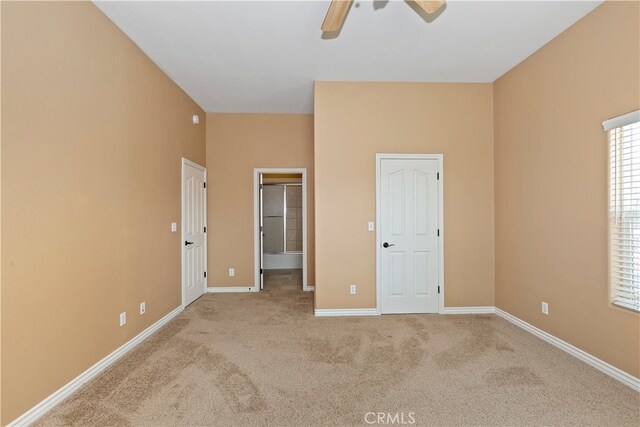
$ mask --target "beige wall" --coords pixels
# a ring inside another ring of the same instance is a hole
[[[308,255],[308,281],[311,286],[315,283],[314,252],[314,208],[313,115],[277,114],[207,114],[207,137],[208,197],[208,223],[210,228],[208,250],[208,283],[209,287],[254,286],[254,198],[253,174],[254,168],[307,168]],[[228,268],[235,268],[235,277],[228,277]]]
[[[2,229],[0,225],[0,380],[2,377],[2,310],[2,303],[2,261],[1,263],[2,255],[1,249],[2,243]],[[2,110],[2,104],[0,101],[0,222],[1,224],[2,200],[1,194],[2,192],[2,172],[1,162],[2,156],[1,152],[2,140],[1,124]],[[2,33],[1,29],[2,15],[2,3],[0,0],[0,98],[1,100],[2,74],[1,60],[2,54]],[[2,392],[1,379],[0,382],[0,424],[2,424]]]
[[[90,2],[52,3],[2,2],[2,248],[2,424],[6,424],[180,305],[180,233],[170,233],[170,221],[180,222],[181,155],[203,164],[205,160],[205,124],[191,125],[192,113],[205,114]],[[118,317],[123,310],[128,314],[128,325],[119,328]],[[148,310],[144,316],[138,315],[138,304],[144,300]]]
[[[375,153],[444,153],[445,267],[445,304],[449,307],[494,305],[493,153],[492,130],[492,90],[490,84],[349,83],[329,82],[315,82],[316,245],[316,308],[371,308],[376,306],[375,277],[375,233],[367,231],[367,221],[375,221]],[[351,282],[358,285],[358,294],[350,296],[348,286]]]
[[[640,107],[640,12],[638,3],[606,2],[497,81],[494,86],[496,230],[496,302],[498,307],[634,375],[639,376],[640,321],[638,314],[609,305],[607,269],[607,138],[600,124],[604,120]],[[542,315],[540,306],[543,300],[550,304],[550,315]]]
[[[4,424],[2,421],[2,380],[1,382],[2,374],[2,261],[2,227],[0,226],[0,424]],[[2,102],[0,102],[0,225],[2,220],[2,129],[1,131],[2,123]],[[2,1],[0,1],[0,58],[2,57],[2,30],[1,32],[2,24]],[[0,59],[0,94],[2,91],[2,60]],[[0,99],[2,99],[1,95]]]

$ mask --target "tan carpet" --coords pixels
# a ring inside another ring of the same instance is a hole
[[[261,293],[207,294],[186,309],[181,315],[39,421],[41,425],[269,425],[370,425],[365,422],[377,419],[368,412],[391,413],[385,421],[415,420],[415,425],[640,425],[640,399],[637,393],[494,315],[413,315],[349,318],[315,318],[312,313],[313,294],[299,291],[296,273],[276,272]]]

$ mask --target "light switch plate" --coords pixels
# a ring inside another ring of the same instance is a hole
[[[541,310],[543,314],[548,315],[549,313],[549,306],[547,302],[542,302],[541,305]]]
[[[123,313],[120,313],[119,323],[121,327],[125,325],[126,323],[126,312],[121,312]]]
[[[171,232],[177,232],[177,223],[173,222],[171,224]]]
[[[374,222],[368,222],[368,231],[374,231]]]

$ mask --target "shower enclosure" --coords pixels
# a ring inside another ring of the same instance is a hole
[[[262,209],[263,223],[263,241],[264,269],[281,269],[302,268],[302,186],[298,183],[285,183],[281,184],[263,184],[263,205]]]

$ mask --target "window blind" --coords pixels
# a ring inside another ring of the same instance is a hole
[[[615,126],[607,129],[609,133],[610,163],[609,215],[611,299],[614,304],[633,310],[640,311],[640,112],[634,112],[616,119],[608,120],[603,125]]]

